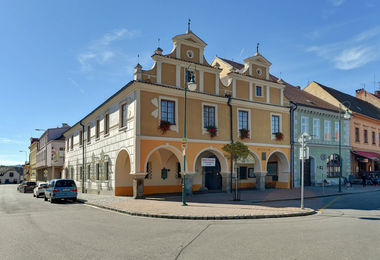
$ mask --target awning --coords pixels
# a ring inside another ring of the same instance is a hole
[[[380,162],[380,155],[379,153],[371,152],[355,151],[352,152],[355,154],[372,160],[379,160]]]

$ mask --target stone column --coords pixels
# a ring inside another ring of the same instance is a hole
[[[221,173],[222,177],[222,191],[225,191],[229,193],[231,192],[231,173],[229,172],[223,172]]]
[[[256,178],[256,189],[261,190],[259,191],[264,191],[265,189],[265,178],[267,174],[266,170],[265,172],[255,172]]]
[[[130,175],[134,176],[133,177],[133,198],[136,199],[141,199],[145,198],[144,193],[144,181],[146,173],[135,173]]]

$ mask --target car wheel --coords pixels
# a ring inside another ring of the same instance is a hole
[[[33,197],[37,197],[36,196],[33,192]]]
[[[44,197],[44,201],[47,201],[47,197],[45,195]]]
[[[26,190],[24,188],[23,193],[26,193]]]
[[[77,202],[77,198],[73,198],[72,200],[73,202]]]
[[[51,196],[50,199],[50,203],[54,203],[55,201]]]

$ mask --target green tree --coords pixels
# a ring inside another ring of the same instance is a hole
[[[248,156],[249,152],[248,146],[238,141],[233,143],[225,145],[222,149],[227,153],[227,157],[235,163],[240,159],[242,158],[246,158]]]

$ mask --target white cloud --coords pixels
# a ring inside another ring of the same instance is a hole
[[[338,56],[334,58],[335,66],[337,68],[343,70],[348,70],[360,67],[375,59],[377,54],[368,47],[354,47],[352,48],[342,50],[340,54]]]
[[[5,144],[24,144],[27,142],[23,141],[15,140],[4,137],[0,137],[0,143]]]
[[[112,43],[118,41],[125,39],[132,39],[140,36],[141,35],[140,31],[136,30],[130,30],[123,28],[122,29],[118,29],[106,34],[99,39],[90,44],[84,52],[80,53],[77,57],[78,62],[80,63],[82,72],[89,72],[93,70],[95,66],[99,65],[103,65],[107,63],[112,61],[116,56],[123,56],[123,53],[112,46]]]
[[[71,78],[68,78],[68,79],[73,85],[77,87],[82,94],[85,92],[83,88],[81,88],[81,87],[76,81]]]
[[[331,2],[329,3],[336,7],[338,7],[344,4],[345,0],[328,0],[328,2]]]
[[[26,162],[21,161],[7,160],[1,160],[0,158],[0,165],[10,166],[17,165],[22,165]]]
[[[338,42],[316,46],[312,46],[306,49],[306,52],[311,52],[315,53],[319,56],[333,63],[334,67],[340,70],[349,70],[361,67],[372,61],[376,60],[380,58],[379,51],[380,53],[380,27],[375,27],[368,30],[362,32],[345,41]]]

